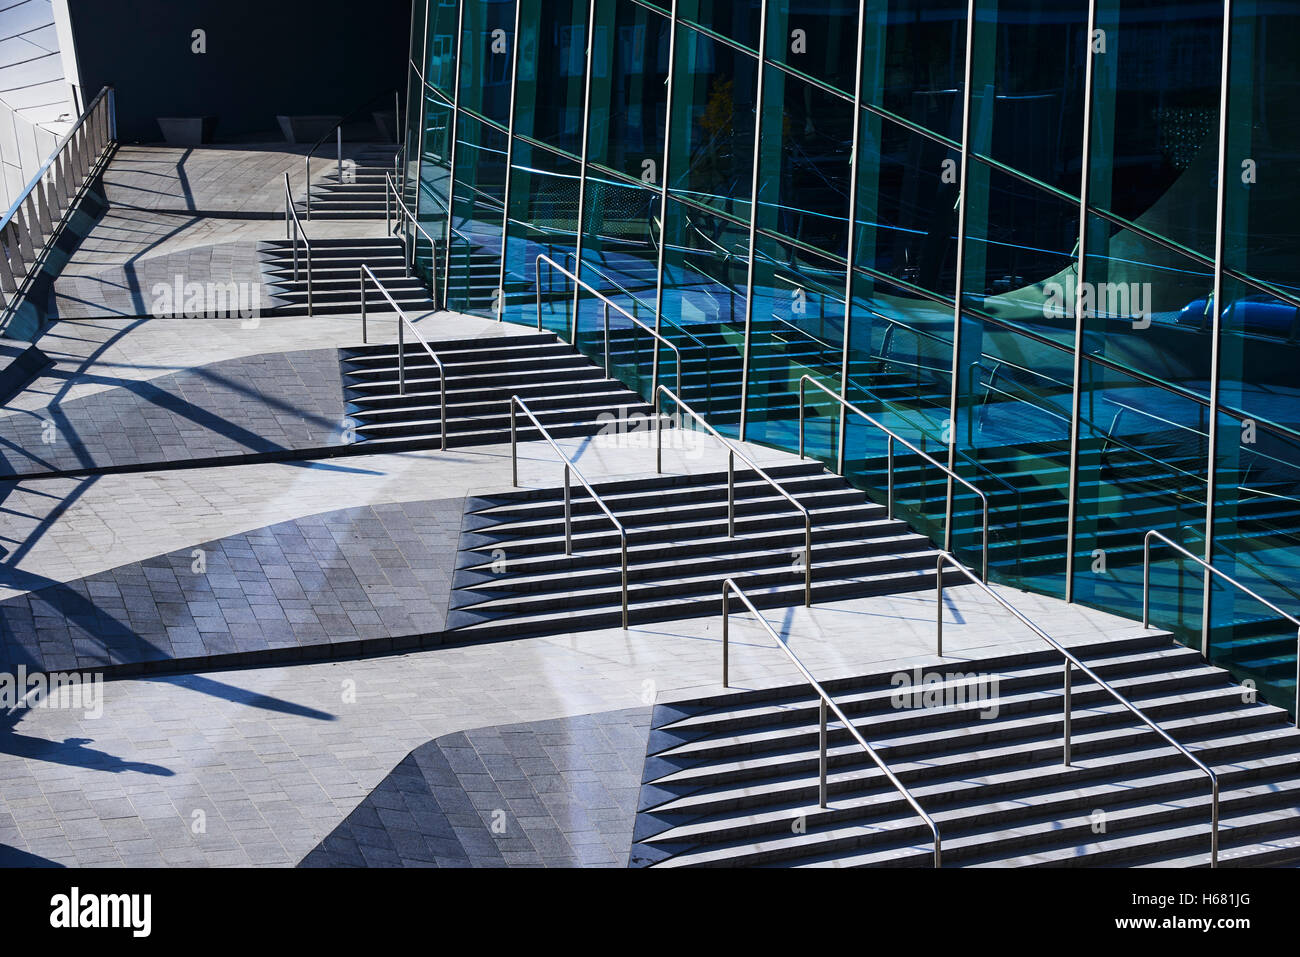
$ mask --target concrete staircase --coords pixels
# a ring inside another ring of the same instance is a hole
[[[398,146],[380,144],[366,148],[350,162],[345,158],[343,176],[340,182],[337,160],[322,157],[312,164],[317,170],[321,159],[329,165],[325,176],[312,182],[311,220],[326,220],[382,219],[385,213],[384,200],[384,175],[394,173],[394,159]],[[307,221],[305,195],[294,203],[301,220]]]
[[[509,442],[509,399],[518,394],[555,438],[594,435],[614,420],[651,412],[640,398],[550,333],[526,333],[430,343],[446,369],[449,447]],[[408,340],[405,351],[406,394],[399,393],[397,344],[360,346],[341,350],[347,410],[356,423],[356,438],[370,445],[428,445],[441,435],[441,393],[437,367],[421,346]],[[518,440],[531,441],[541,437],[524,416],[518,416]],[[383,332],[384,339],[394,338],[390,327]]]
[[[434,311],[434,304],[423,281],[414,270],[408,278],[405,271],[402,242],[396,238],[366,239],[312,239],[312,299],[314,315],[359,315],[361,307],[360,265],[367,265],[399,305],[413,318]],[[308,289],[306,255],[301,240],[298,245],[299,268],[297,281],[293,277],[293,244],[291,240],[263,240],[257,245],[271,302],[263,314],[270,316],[308,316]],[[387,314],[391,317],[391,307],[373,283],[367,281],[367,304],[372,316]]]
[[[629,532],[629,616],[632,623],[717,615],[722,580],[733,576],[760,607],[802,605],[804,601],[804,521],[788,502],[752,472],[737,472],[735,539],[727,536],[727,479],[724,473],[655,476],[596,484],[597,491]],[[518,491],[472,502],[467,511],[447,625],[467,635],[505,637],[617,627],[621,619],[620,536],[588,495],[580,489],[573,499],[573,555],[565,556],[562,489]],[[916,534],[817,463],[773,467],[768,474],[813,514],[813,603],[934,588],[935,552],[928,540]]]
[[[938,824],[943,842],[943,866],[1205,866],[1209,861],[1210,799],[1209,779],[1091,682],[1075,674],[1072,767],[1062,766],[1062,667],[1059,655],[1046,647],[1040,652],[936,662],[921,673],[889,671],[823,683],[849,717]],[[634,866],[931,866],[932,834],[856,743],[834,723],[829,732],[828,808],[818,807],[818,705],[806,684],[708,697],[655,707],[631,861]],[[1221,787],[1220,866],[1283,865],[1300,863],[1300,735],[1280,709],[1243,700],[1243,689],[1165,634],[1148,634],[1073,649],[1091,668],[1218,773]],[[944,676],[937,684],[924,683],[930,671]],[[915,698],[916,687],[934,697]]]

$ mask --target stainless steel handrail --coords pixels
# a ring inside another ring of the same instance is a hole
[[[676,345],[589,284],[545,254],[539,254],[536,258],[535,278],[537,309],[537,329],[542,330],[540,269],[543,262],[547,263],[551,268],[570,279],[579,287],[586,290],[604,303],[603,307],[605,338],[605,357],[604,366],[607,377],[609,373],[609,313],[611,308],[642,329],[674,354],[676,366],[676,383],[679,391],[682,387],[682,378],[683,370],[681,353]],[[657,349],[654,358],[652,374],[657,378],[658,354]],[[502,312],[498,312],[499,319]]]
[[[983,491],[948,467],[936,460],[859,408],[841,397],[811,375],[803,375],[800,380],[799,399],[799,456],[805,458],[805,382],[812,384],[839,403],[847,410],[854,413],[887,435],[887,515],[891,520],[894,516],[895,485],[894,462],[894,443],[898,442],[957,482],[969,489],[981,500],[983,522],[982,573],[984,580],[988,578],[990,510],[988,497]]]
[[[1296,726],[1300,728],[1300,618],[1284,611],[1275,604],[1169,538],[1157,530],[1151,529],[1144,535],[1143,602],[1143,627],[1150,627],[1150,584],[1151,540],[1157,539],[1214,575],[1262,604],[1297,627],[1297,679],[1296,702]],[[1210,660],[1210,647],[1201,649],[1206,662]]]
[[[828,709],[833,711],[844,727],[874,762],[889,781],[931,830],[934,848],[933,855],[934,867],[941,868],[941,840],[938,826],[902,782],[898,779],[878,753],[865,739],[832,698],[755,607],[748,597],[731,578],[724,580],[722,591],[722,625],[723,687],[729,687],[729,599],[732,593],[740,599],[792,662],[819,697],[819,807],[828,808]]]
[[[403,200],[390,174],[385,173],[385,209],[386,231],[388,235],[392,235],[389,195],[390,190],[397,210],[429,241],[432,253],[430,265],[430,296],[436,310],[438,305],[437,258],[437,243],[418,221],[415,215]],[[414,241],[404,249],[404,268],[409,279],[415,255]]]
[[[288,172],[284,173],[285,201],[286,240],[292,238],[293,244],[293,280],[298,282],[298,239],[300,234],[306,251],[308,307],[308,317],[313,316],[313,288],[312,247],[293,204]]]
[[[107,161],[117,140],[114,87],[105,85],[85,108],[70,129],[61,136],[44,162],[19,193],[0,219],[0,235],[9,241],[0,243],[0,328],[4,327],[30,290],[30,286],[84,192]]]
[[[629,625],[628,572],[628,535],[626,529],[587,480],[576,464],[559,446],[547,430],[518,395],[513,395],[510,400],[510,424],[512,471],[512,485],[518,488],[518,468],[516,414],[516,407],[522,410],[564,463],[565,555],[572,556],[572,517],[570,472],[575,475],[596,504],[610,520],[620,535],[621,545],[621,557],[622,629],[627,630]]]
[[[367,264],[359,266],[359,276],[363,343],[368,343],[366,285],[367,275],[392,306],[397,315],[399,387],[399,395],[405,395],[405,329],[408,325],[417,340],[436,365],[440,382],[440,419],[441,451],[447,451],[448,425],[446,375],[444,366],[432,348]]]
[[[937,656],[943,657],[942,642],[944,566],[949,565],[981,589],[1031,631],[1061,654],[1064,660],[1063,765],[1071,767],[1072,665],[1089,678],[1210,778],[1212,790],[1211,868],[1218,865],[1219,785],[1217,775],[1207,766],[1083,662],[1034,623],[951,554],[941,551],[936,558],[936,624]]]
[[[342,117],[322,136],[311,146],[305,157],[305,210],[307,221],[311,221],[311,159],[316,149],[324,143],[331,133],[336,133],[337,155],[337,169],[340,185],[343,181],[342,170],[342,125],[372,104],[382,95],[391,91],[387,90],[373,96],[358,107]],[[395,120],[398,129],[394,131],[398,138],[397,142],[401,142],[400,129],[400,117]],[[396,97],[400,95],[395,87],[392,91]]]
[[[658,385],[654,398],[654,416],[656,424],[657,472],[663,473],[662,455],[663,447],[663,416],[660,409],[660,396],[666,396],[675,403],[678,408],[699,424],[728,450],[728,537],[735,538],[735,461],[738,457],[754,472],[803,515],[805,522],[805,543],[804,558],[805,586],[804,590],[805,606],[811,606],[812,588],[812,519],[810,510],[801,504],[749,457],[721,434],[677,395],[663,385]]]

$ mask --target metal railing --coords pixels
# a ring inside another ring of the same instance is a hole
[[[978,587],[1038,637],[1046,642],[1064,657],[1063,766],[1070,767],[1071,763],[1072,671],[1075,667],[1210,778],[1212,805],[1211,830],[1211,867],[1218,867],[1219,785],[1217,775],[1207,766],[1083,662],[1034,623],[951,554],[941,551],[936,560],[936,628],[937,656],[943,657],[942,642],[944,571],[945,565],[951,566]]]
[[[306,258],[308,312],[310,318],[313,314],[313,286],[312,247],[293,204],[288,172],[284,176],[286,240],[292,239],[293,259],[293,278],[296,283],[299,278],[299,266],[298,243],[300,235],[305,248]]]
[[[985,581],[988,577],[990,513],[989,500],[984,492],[944,464],[939,462],[859,408],[841,397],[811,375],[805,375],[800,378],[798,448],[800,458],[805,458],[805,383],[810,383],[840,404],[847,411],[852,412],[887,435],[887,514],[890,519],[894,519],[895,487],[894,450],[895,442],[903,445],[916,455],[971,491],[980,499],[982,507],[982,576]]]
[[[1211,574],[1259,602],[1297,628],[1297,678],[1296,701],[1296,726],[1300,729],[1300,618],[1286,612],[1272,602],[1170,539],[1162,533],[1154,529],[1146,532],[1144,539],[1143,594],[1143,627],[1150,627],[1150,586],[1151,542],[1156,539],[1197,564]],[[1207,644],[1202,650],[1203,657],[1208,663],[1211,651]]]
[[[392,306],[397,316],[399,388],[399,395],[406,395],[405,358],[405,328],[409,326],[412,333],[436,366],[440,383],[440,424],[441,450],[446,452],[448,437],[448,424],[446,374],[443,364],[423,336],[367,265],[362,264],[359,268],[359,274],[363,344],[368,342],[366,284],[367,275]]]
[[[434,239],[420,223],[414,214],[403,200],[391,175],[385,173],[385,217],[387,234],[392,236],[392,208],[389,203],[390,190],[397,214],[411,224],[413,228],[423,235],[430,244],[430,296],[436,310],[438,303],[437,263],[437,245]],[[404,242],[404,268],[409,279],[415,256],[415,243],[414,239],[409,244]],[[405,238],[405,226],[402,230]]]
[[[116,142],[115,93],[112,86],[104,86],[92,100],[75,123],[59,140],[44,164],[31,178],[0,220],[0,328],[4,327],[12,311],[16,310],[45,260],[52,245],[82,194]]]
[[[722,625],[723,687],[729,687],[729,606],[732,593],[744,604],[787,656],[819,697],[819,806],[824,809],[828,807],[828,710],[832,711],[848,732],[873,761],[897,791],[931,830],[933,842],[933,860],[935,869],[941,867],[941,840],[938,826],[870,744],[865,739],[828,693],[760,613],[734,580],[727,578],[722,585]]]
[[[660,396],[667,396],[679,409],[697,422],[728,451],[728,536],[735,539],[735,462],[737,457],[803,515],[805,524],[804,570],[805,574],[804,605],[810,608],[812,593],[812,524],[811,511],[801,504],[749,457],[721,434],[677,395],[663,385],[658,385],[654,398],[654,416],[656,424],[657,472],[662,474],[663,428],[663,417],[660,407]]]
[[[373,96],[360,106],[340,118],[335,125],[311,146],[305,157],[305,213],[307,221],[311,221],[311,160],[315,152],[332,133],[336,133],[337,158],[336,156],[338,183],[343,184],[342,129],[343,125],[372,104],[385,93],[392,92],[394,96],[395,130],[396,143],[401,141],[400,104],[400,91],[394,89]]]
[[[564,463],[565,556],[572,556],[572,511],[570,473],[576,476],[598,507],[604,512],[619,533],[621,545],[621,603],[622,629],[627,630],[629,626],[628,575],[628,535],[626,529],[587,480],[575,463],[559,446],[547,430],[518,395],[513,395],[510,400],[510,432],[512,467],[512,486],[519,487],[518,471],[516,407],[523,412]]]
[[[603,303],[604,343],[604,369],[608,377],[610,368],[610,352],[609,321],[611,308],[648,334],[675,355],[676,385],[681,390],[683,370],[681,353],[676,345],[605,295],[545,254],[540,254],[536,257],[537,315],[537,329],[542,331],[541,289],[540,276],[542,263],[546,263],[552,270],[557,271],[594,296]],[[652,368],[652,374],[657,382],[658,352],[656,348]],[[577,325],[575,314],[575,341]],[[502,313],[498,311],[499,319]]]

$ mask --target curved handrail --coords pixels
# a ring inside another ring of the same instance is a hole
[[[380,96],[391,92],[400,97],[400,92],[394,88],[389,88],[373,95],[356,108],[344,115],[311,146],[305,157],[306,182],[305,187],[305,209],[307,221],[311,221],[311,176],[310,167],[311,159],[317,149],[332,134],[338,131],[340,178],[342,161],[341,152],[341,128],[343,124],[354,117],[375,102]],[[395,134],[400,142],[400,120],[396,120]]]
[[[432,254],[430,265],[430,296],[436,310],[438,305],[437,298],[438,289],[437,276],[437,245],[435,240],[419,222],[414,214],[403,200],[391,175],[385,172],[385,217],[387,234],[392,235],[389,196],[390,190],[397,210],[403,216],[429,241]],[[404,266],[409,279],[415,253],[413,243],[404,250]]]
[[[846,400],[810,375],[806,374],[800,378],[799,399],[799,456],[805,459],[805,383],[810,383],[839,403],[846,410],[854,413],[887,435],[887,516],[892,519],[894,515],[894,443],[898,442],[918,456],[973,492],[981,500],[983,522],[982,573],[984,580],[988,575],[990,511],[988,497],[983,491],[948,467],[936,460],[859,408]]]
[[[810,510],[801,504],[747,455],[721,434],[677,395],[662,384],[656,388],[653,404],[656,424],[657,472],[662,474],[663,428],[663,416],[660,410],[660,395],[666,395],[681,410],[700,425],[729,451],[728,478],[728,537],[735,538],[735,459],[739,458],[754,472],[803,515],[805,522],[805,543],[804,560],[805,582],[804,594],[806,607],[811,607],[812,577],[812,520]]]
[[[1210,573],[1259,602],[1300,629],[1300,618],[1284,611],[1272,602],[1170,539],[1158,530],[1152,529],[1144,535],[1143,602],[1143,627],[1150,627],[1149,599],[1150,595],[1151,540],[1157,539],[1177,552],[1190,559]],[[1297,669],[1296,726],[1300,728],[1300,630],[1297,636]],[[1202,648],[1203,657],[1209,662],[1210,647]]]
[[[611,308],[645,331],[674,354],[676,366],[676,384],[681,390],[683,369],[680,349],[669,340],[595,288],[545,254],[540,254],[536,257],[535,284],[537,288],[537,329],[542,331],[541,293],[540,272],[542,262],[546,263],[554,270],[569,278],[579,287],[587,291],[603,302],[605,337],[605,372],[609,375],[609,312]],[[658,354],[656,349],[653,372],[657,380]]]
[[[293,244],[293,280],[298,282],[298,240],[300,235],[306,250],[308,307],[308,317],[313,316],[313,287],[312,246],[299,218],[293,203],[289,181],[289,175],[286,171],[284,175],[285,201],[286,240],[292,238]]]
[[[565,464],[564,496],[566,556],[572,556],[572,521],[570,483],[570,471],[575,475],[597,505],[611,521],[620,535],[621,545],[621,557],[622,629],[627,630],[629,626],[628,595],[628,535],[626,529],[587,480],[576,464],[558,445],[552,436],[518,395],[513,395],[510,400],[510,425],[512,468],[512,486],[518,487],[518,463],[517,448],[516,407],[523,411]]]
[[[889,781],[931,830],[934,844],[933,859],[935,868],[941,867],[941,839],[937,824],[925,811],[904,784],[898,779],[878,753],[865,739],[828,693],[760,613],[734,580],[728,578],[723,582],[722,597],[723,612],[722,620],[723,687],[729,687],[729,599],[731,592],[740,599],[788,657],[819,697],[820,728],[819,733],[819,806],[827,809],[827,709],[832,710],[844,727],[874,762]]]
[[[398,347],[399,395],[405,395],[405,343],[404,328],[409,326],[416,339],[433,361],[438,371],[440,383],[440,420],[441,450],[446,452],[448,436],[446,376],[443,364],[416,327],[376,276],[368,265],[362,264],[359,268],[359,273],[363,343],[368,343],[367,320],[366,284],[367,275],[392,306],[398,317]]]
[[[1106,681],[984,582],[950,553],[943,551],[938,554],[936,561],[936,621],[937,655],[942,658],[943,570],[946,563],[979,587],[996,602],[1039,637],[1060,653],[1066,661],[1064,671],[1063,764],[1068,767],[1071,763],[1071,737],[1072,665],[1078,669],[1208,776],[1211,780],[1212,792],[1211,867],[1218,867],[1219,784],[1217,775]]]

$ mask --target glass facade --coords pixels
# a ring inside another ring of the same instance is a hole
[[[989,568],[992,579],[1137,617],[1142,610],[1144,537],[1153,529],[1288,611],[1300,610],[1300,265],[1297,250],[1300,73],[1300,3],[1269,0],[830,0],[812,5],[773,0],[417,0],[413,17],[405,191],[439,248],[418,247],[418,261],[453,310],[546,326],[603,362],[599,291],[671,341],[683,356],[680,380],[670,354],[625,320],[612,322],[612,371],[648,399],[656,381],[674,390],[725,434],[793,450],[805,401],[807,448],[881,501],[887,485],[886,433],[809,386],[805,376],[831,389],[895,433],[895,505],[908,520],[978,570],[984,560],[980,499],[917,453],[942,461],[989,499]],[[1297,637],[1290,625],[1244,591],[1205,582],[1200,566],[1152,540],[1151,617],[1281,705],[1295,706]]]

